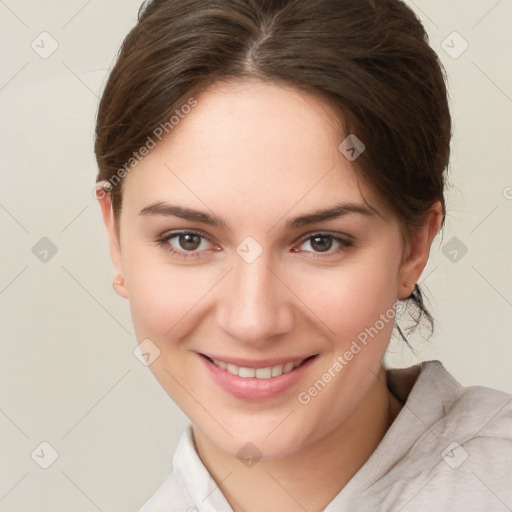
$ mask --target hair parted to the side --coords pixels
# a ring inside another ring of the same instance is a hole
[[[254,78],[295,88],[318,97],[337,114],[344,133],[356,135],[367,147],[355,162],[358,175],[396,215],[407,234],[422,224],[427,213],[437,200],[442,203],[443,225],[446,213],[444,191],[450,150],[451,124],[444,69],[433,49],[429,46],[426,32],[413,11],[400,0],[151,0],[141,6],[137,23],[125,39],[100,101],[96,129],[95,152],[99,169],[97,181],[118,179],[130,171],[135,150],[144,146],[159,126],[169,126],[169,119],[195,96],[215,82]],[[417,309],[416,326],[424,316],[433,332],[434,321],[425,305],[421,289],[416,285],[409,299]],[[110,191],[116,218],[122,208],[122,181]],[[399,334],[407,342],[406,337],[397,324]]]

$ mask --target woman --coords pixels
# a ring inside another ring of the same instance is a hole
[[[444,187],[451,128],[443,70],[418,19],[401,0],[153,0],[142,7],[138,23],[125,40],[101,99],[97,122],[98,198],[109,237],[117,293],[129,300],[141,355],[163,388],[191,420],[174,456],[174,471],[140,511],[275,511],[476,510],[512,507],[511,397],[495,390],[461,387],[437,360],[405,370],[384,369],[383,358],[394,328],[407,341],[395,318],[399,306],[408,304],[432,324],[417,283],[445,217]]]

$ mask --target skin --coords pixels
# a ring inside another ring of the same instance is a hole
[[[391,320],[307,405],[298,402],[298,394],[308,390],[365,329],[372,325],[400,299],[408,297],[426,265],[431,244],[441,224],[441,204],[435,203],[424,224],[406,244],[403,238],[403,226],[356,175],[354,165],[337,148],[344,138],[327,106],[316,98],[290,88],[254,81],[214,85],[196,97],[198,105],[124,180],[122,213],[117,227],[108,195],[100,200],[114,266],[121,280],[115,291],[129,300],[138,341],[150,338],[162,353],[149,367],[159,383],[192,421],[198,454],[235,511],[316,511],[323,510],[370,456],[401,407],[387,389],[382,361],[394,326]],[[275,399],[256,403],[232,397],[215,385],[197,354],[206,352],[258,360],[300,354],[318,354],[297,385]],[[346,202],[373,207],[374,215],[354,213],[300,227],[286,227],[287,220]],[[224,220],[226,228],[166,215],[140,215],[141,210],[158,201],[201,211]],[[161,247],[155,240],[174,230],[198,231],[209,237],[186,259],[171,253],[168,248],[184,251],[176,237]],[[353,238],[354,244],[349,248],[334,243],[326,253],[306,238],[318,232]],[[257,260],[247,264],[235,250],[247,236],[253,237],[264,250]],[[263,455],[251,469],[237,458],[238,450],[251,441]]]

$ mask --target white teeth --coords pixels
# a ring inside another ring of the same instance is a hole
[[[287,373],[288,372],[294,368],[294,363],[292,362],[288,362],[290,363],[286,363],[283,368],[283,373]]]
[[[268,379],[281,376],[282,374],[290,372],[304,361],[303,359],[287,363],[283,365],[278,365],[273,367],[259,368],[258,369],[245,367],[239,367],[233,364],[214,359],[211,359],[215,365],[222,369],[226,370],[232,374],[238,376],[245,378],[249,378]]]
[[[241,377],[247,378],[251,378],[255,377],[256,371],[256,369],[252,368],[239,367],[238,370],[238,375]]]
[[[271,369],[271,375],[272,377],[276,377],[282,375],[283,371],[283,365],[279,365],[274,367]]]
[[[238,375],[239,367],[235,366],[237,365],[230,364],[228,363],[226,367],[227,371],[234,374],[234,375]],[[214,361],[215,364],[216,362],[216,360],[212,360]]]
[[[266,368],[262,368],[256,369],[255,373],[255,377],[261,379],[268,379],[272,377],[272,368],[268,367]]]

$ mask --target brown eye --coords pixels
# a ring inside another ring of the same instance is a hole
[[[187,231],[169,232],[165,233],[155,240],[156,244],[160,247],[170,252],[173,257],[182,258],[197,258],[204,257],[208,251],[217,251],[221,249],[210,241],[208,237],[199,232]]]
[[[329,236],[315,236],[310,239],[311,246],[315,252],[325,252],[331,249],[333,244],[333,237]]]
[[[196,250],[200,246],[202,239],[201,235],[190,233],[179,234],[178,242],[180,247],[184,250],[188,251],[192,251]]]
[[[294,252],[310,253],[313,257],[315,254],[318,256],[328,257],[332,255],[340,254],[354,246],[354,241],[352,237],[344,236],[339,236],[327,233],[316,233],[303,239],[298,248],[293,249]]]

